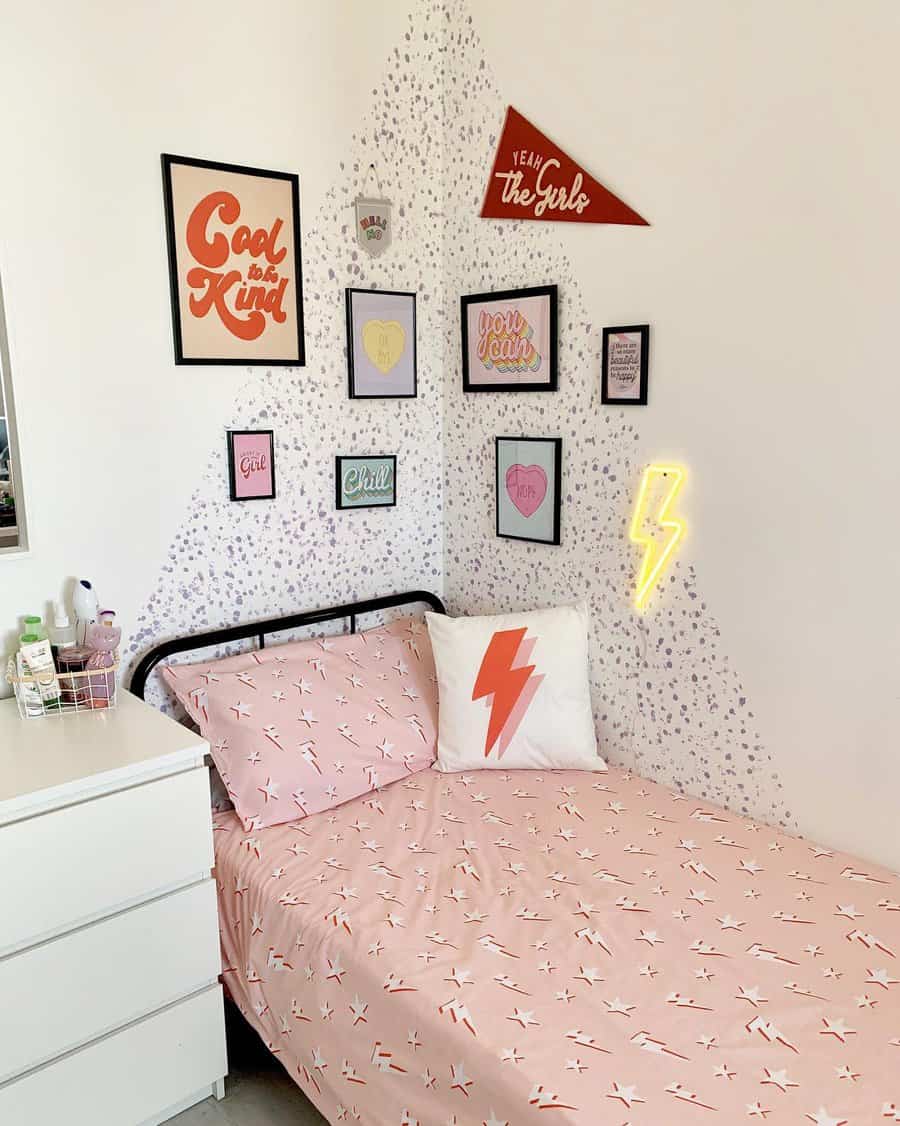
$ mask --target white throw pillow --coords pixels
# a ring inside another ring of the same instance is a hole
[[[453,618],[433,613],[426,614],[438,678],[439,698],[439,725],[437,769],[448,772],[488,768],[607,770],[598,752],[589,691],[588,633],[589,617],[586,605],[580,605],[503,615]]]

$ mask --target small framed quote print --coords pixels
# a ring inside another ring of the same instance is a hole
[[[500,537],[560,545],[561,478],[562,438],[496,437],[496,535]]]
[[[601,400],[602,404],[646,405],[648,392],[649,342],[649,325],[604,328],[602,340],[602,369]]]
[[[514,391],[556,391],[558,386],[557,325],[557,285],[461,296],[461,323],[463,390],[469,392]]]
[[[349,456],[337,455],[335,471],[336,507],[342,509],[380,507],[391,507],[396,505],[396,455],[369,455]]]
[[[231,501],[240,501],[276,498],[273,430],[236,431],[230,429],[227,433],[230,497]]]
[[[303,366],[305,362],[300,235],[299,178],[294,174],[164,154],[162,164],[175,354],[175,364]]]
[[[416,293],[346,289],[347,341],[350,398],[411,398],[417,396],[416,341]]]

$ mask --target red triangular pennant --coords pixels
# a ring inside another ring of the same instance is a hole
[[[629,225],[650,225],[645,219],[597,181],[515,109],[509,106],[505,120],[481,211],[481,217]]]

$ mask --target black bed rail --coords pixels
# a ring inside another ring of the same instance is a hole
[[[177,653],[187,652],[255,637],[260,648],[264,648],[266,635],[309,626],[333,620],[349,619],[351,634],[356,632],[358,617],[369,613],[414,603],[423,603],[439,614],[447,612],[442,602],[434,593],[419,590],[399,593],[323,609],[301,612],[276,618],[240,624],[168,640],[149,650],[138,663],[131,678],[130,691],[143,700],[148,676],[159,662]]]

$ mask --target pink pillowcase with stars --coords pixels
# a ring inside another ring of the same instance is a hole
[[[213,758],[246,831],[287,822],[333,807],[432,765],[436,755],[437,691],[433,655],[424,622],[407,619],[361,633],[285,644],[208,663],[168,666],[161,670],[163,677],[210,744]]]

